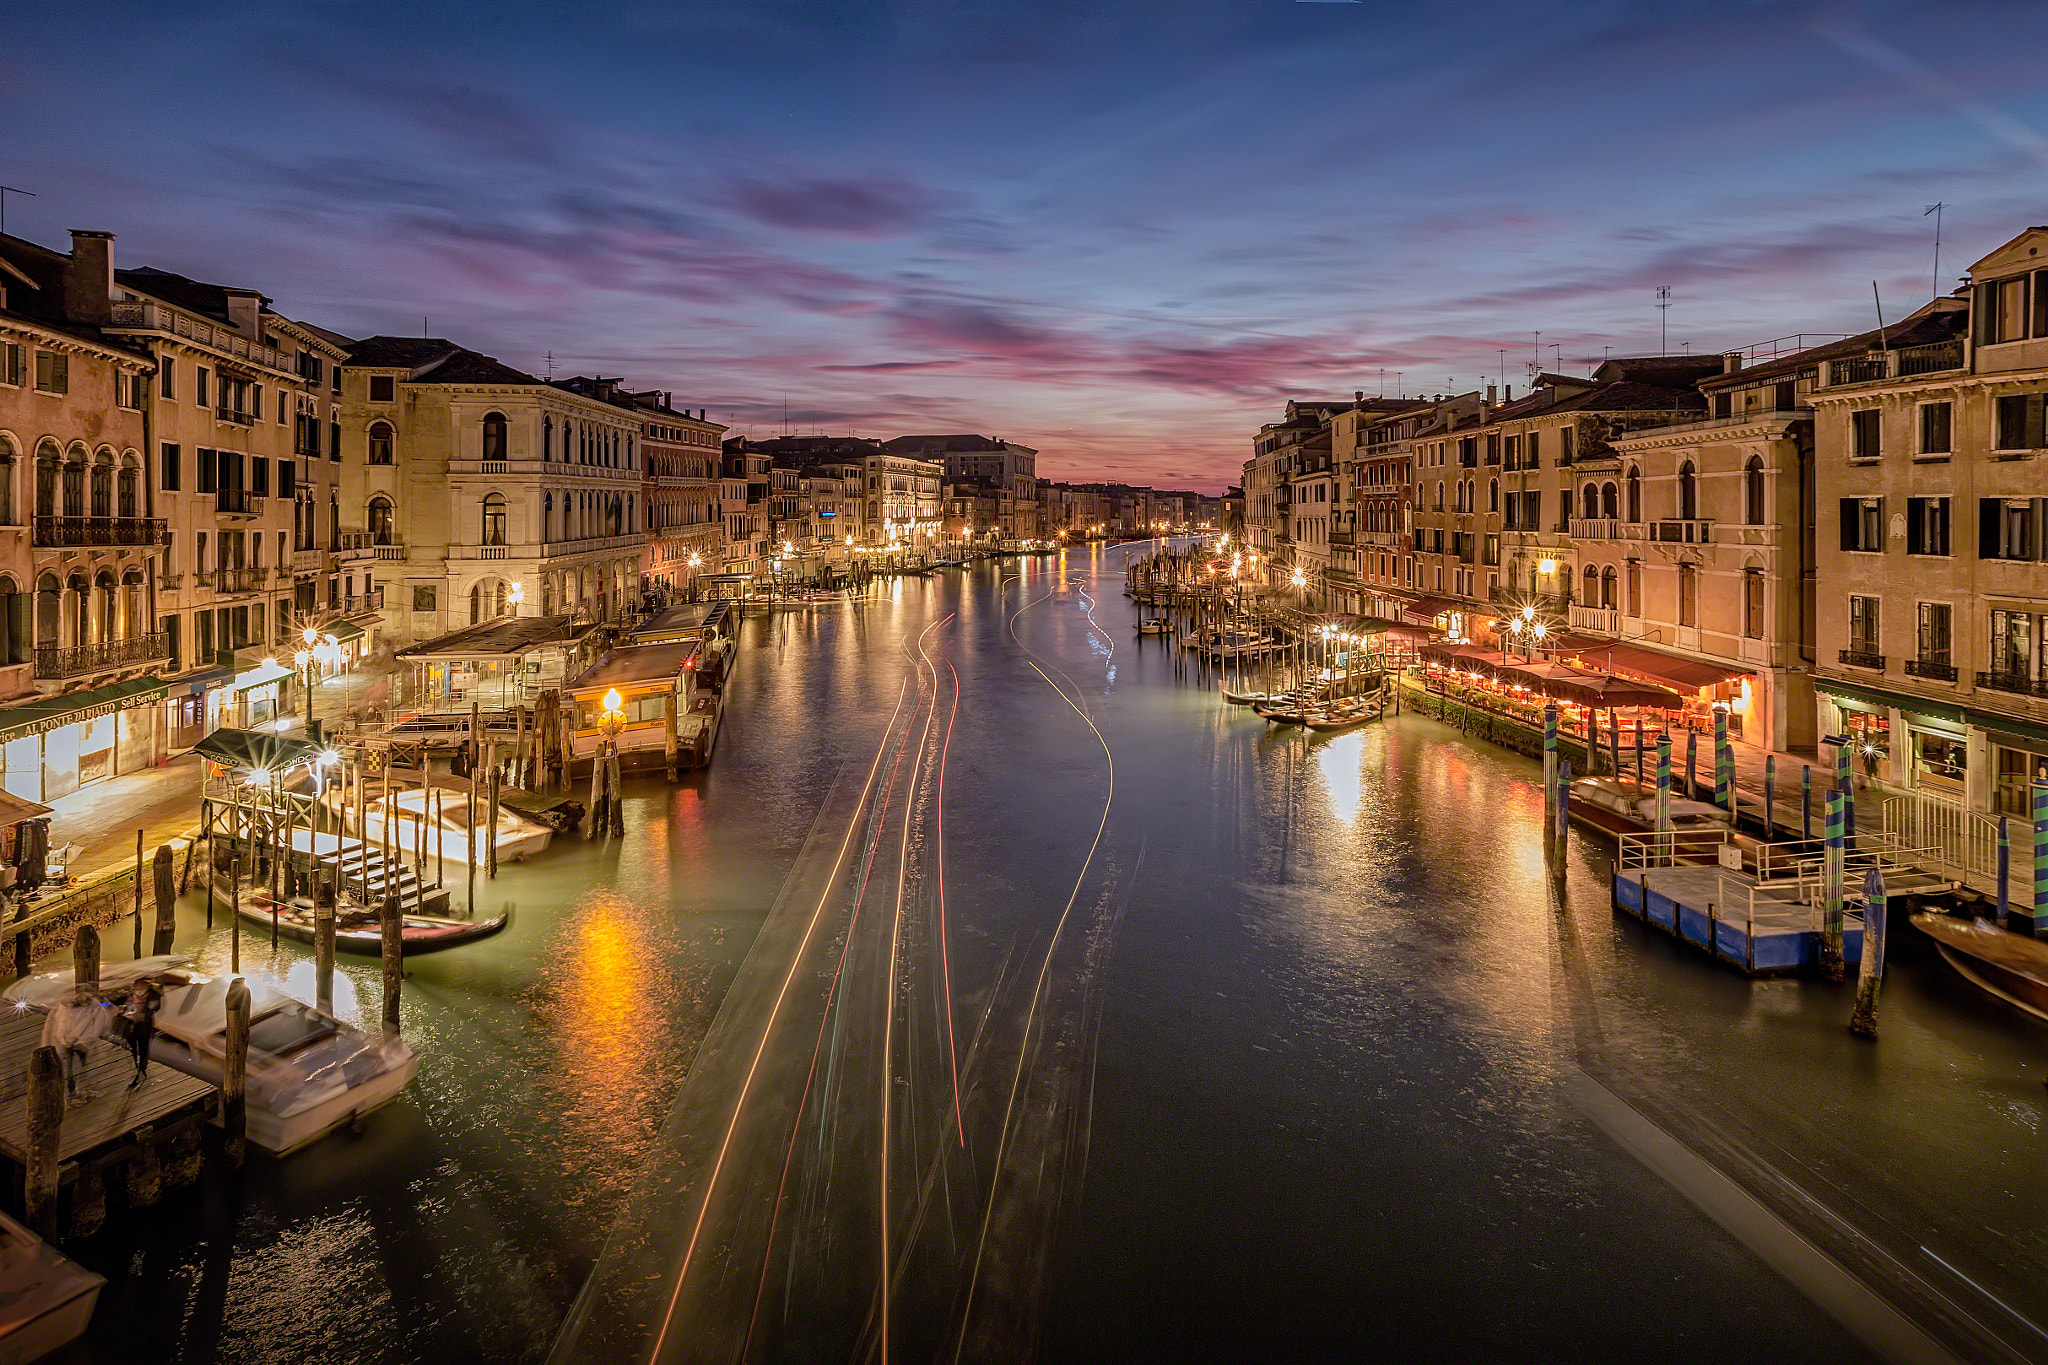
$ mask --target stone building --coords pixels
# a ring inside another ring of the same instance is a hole
[[[1030,538],[1037,534],[1037,482],[1035,472],[1036,450],[1014,443],[973,434],[900,436],[882,443],[882,452],[940,464],[943,478],[956,483],[977,483],[997,493],[1000,539]]]
[[[707,420],[705,410],[674,410],[669,392],[648,391],[621,395],[641,422],[642,496],[647,528],[646,579],[658,581],[669,594],[688,593],[700,573],[718,572],[724,558],[724,529],[719,507],[719,472],[724,426]]]

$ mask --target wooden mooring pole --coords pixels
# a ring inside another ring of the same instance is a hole
[[[501,775],[496,759],[497,744],[494,740],[490,746],[492,761],[489,767],[485,854],[487,878],[494,879],[498,871],[497,837],[500,805],[500,793]]]
[[[166,843],[159,846],[153,863],[155,919],[152,952],[158,956],[171,953],[175,939],[175,855],[170,845]]]
[[[246,1078],[251,1006],[251,996],[246,982],[238,977],[228,987],[225,997],[226,1026],[221,1086],[221,1114],[224,1138],[224,1152],[230,1167],[240,1168],[246,1157]]]
[[[99,933],[90,923],[79,925],[74,936],[73,952],[74,966],[74,985],[80,987],[97,988],[101,974],[101,947]]]
[[[315,926],[316,1005],[321,1012],[331,1014],[333,1010],[333,983],[335,963],[335,906],[331,897],[321,897],[316,900],[314,916]]]
[[[133,956],[138,959],[142,958],[143,930],[143,880],[145,835],[143,830],[138,829],[136,834],[134,876],[134,896]]]
[[[402,983],[402,923],[399,899],[394,895],[384,900],[381,921],[381,944],[383,999],[383,1027],[387,1037],[396,1037],[400,1031],[400,995]]]
[[[22,929],[17,929],[14,936],[15,975],[18,979],[27,977],[31,969],[31,933]],[[17,907],[13,918],[17,923],[28,918],[30,911],[29,902],[24,899]]]
[[[29,1060],[29,1107],[24,1198],[30,1227],[47,1242],[56,1242],[59,1233],[60,1147],[61,1125],[66,1108],[63,1060],[56,1048],[46,1045],[36,1047]]]

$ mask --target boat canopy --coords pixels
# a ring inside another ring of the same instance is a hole
[[[194,747],[197,752],[217,763],[245,771],[262,770],[279,772],[298,765],[315,762],[324,750],[321,745],[299,737],[269,732],[237,729],[224,727],[211,732]]]

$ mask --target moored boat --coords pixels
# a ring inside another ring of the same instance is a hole
[[[105,1279],[65,1258],[12,1219],[0,1214],[0,1305],[0,1362],[28,1362],[41,1359],[82,1336],[89,1322]]]
[[[371,1035],[256,980],[248,980],[251,1006],[246,1082],[248,1140],[275,1155],[287,1155],[391,1102],[417,1072],[418,1056],[400,1038]],[[159,956],[101,965],[99,987],[110,994],[145,977],[163,991],[150,1053],[153,1060],[218,1086],[225,1058],[226,994],[230,978],[211,978],[190,969],[189,959]],[[75,977],[69,967],[21,979],[7,988],[4,997],[26,1007],[45,1008],[70,992]]]
[[[506,913],[483,919],[470,919],[407,913],[400,915],[401,953],[418,954],[443,950],[497,934],[510,920]],[[338,906],[335,921],[336,949],[376,956],[382,953],[382,926],[378,913],[350,901]],[[276,903],[275,925],[279,933],[298,942],[315,942],[314,906],[303,897]],[[273,923],[273,901],[261,890],[238,901],[239,915],[260,929],[268,929]]]
[[[1656,805],[1655,786],[1607,777],[1576,778],[1571,785],[1570,819],[1614,837],[1648,832],[1655,827]],[[1669,802],[1669,816],[1673,829],[1704,829],[1728,826],[1727,814],[1711,804],[1673,796]]]
[[[2040,1021],[2048,1024],[2048,945],[2010,932],[1987,919],[1963,919],[1925,910],[1910,917],[1912,924],[1933,939],[1944,960],[1971,984]]]
[[[1378,719],[1381,713],[1379,703],[1369,703],[1356,709],[1310,715],[1302,722],[1311,730],[1326,732],[1345,730]]]

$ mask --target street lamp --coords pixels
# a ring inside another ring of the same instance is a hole
[[[508,603],[512,609],[511,614],[516,617],[519,613],[518,609],[524,600],[524,594],[523,583],[515,582],[510,585],[507,597]]]

